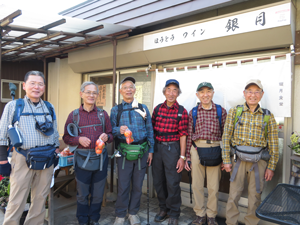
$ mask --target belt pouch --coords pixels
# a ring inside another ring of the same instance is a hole
[[[215,146],[217,147],[201,148],[197,147],[197,151],[199,156],[200,162],[201,165],[206,166],[216,166],[220,164],[221,164],[222,160],[221,150],[220,146]]]
[[[77,149],[75,151],[74,161],[75,159],[75,165],[79,167],[81,169],[89,171],[95,171],[100,170],[100,166],[101,156],[96,154],[94,149],[81,150]],[[106,150],[105,148],[102,153],[103,155],[106,151]]]
[[[55,151],[56,149],[56,147],[52,146],[40,146],[42,147],[38,147],[30,149],[26,151],[23,151],[26,153],[25,158],[26,156],[26,162],[29,169],[38,170],[43,170],[50,167],[51,166],[57,161],[57,155]],[[21,153],[21,154],[25,155],[22,153]]]

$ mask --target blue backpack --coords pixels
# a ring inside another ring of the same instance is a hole
[[[222,107],[220,105],[216,104],[215,103],[217,111],[217,116],[219,120],[219,123],[220,129],[222,132]],[[193,132],[195,133],[196,120],[197,118],[198,105],[196,106],[192,109],[193,125]]]
[[[13,119],[12,121],[12,125],[14,125],[14,123],[20,120],[20,116],[24,116],[33,115],[33,113],[22,113],[24,109],[25,106],[24,99],[21,98],[16,100],[16,105]],[[44,103],[48,109],[52,118],[53,121],[56,120],[56,117],[54,109],[50,103],[46,101],[44,101]],[[46,116],[50,114],[49,113],[35,113],[35,115],[44,115],[46,114]]]
[[[37,147],[27,150],[28,151],[20,149],[16,151],[25,156],[28,168],[35,170],[43,170],[47,168],[48,168],[54,164],[54,168],[57,165],[58,161],[57,155],[55,152],[56,148],[53,144],[53,146],[48,145],[46,146]],[[20,116],[24,116],[33,115],[33,113],[22,113],[24,109],[25,106],[24,99],[17,99],[16,101],[16,105],[14,114],[12,122],[12,126],[16,122],[20,120]],[[56,120],[56,117],[54,109],[50,103],[46,101],[44,101],[44,103],[48,109],[50,113],[34,113],[34,115],[51,115],[52,119],[52,121]],[[9,151],[8,150],[9,153],[12,147],[11,143],[10,142]]]

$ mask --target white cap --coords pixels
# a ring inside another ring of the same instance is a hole
[[[263,87],[260,80],[256,79],[253,79],[249,80],[246,84],[245,89],[247,89],[249,85],[254,84],[258,86],[259,88],[263,90]]]

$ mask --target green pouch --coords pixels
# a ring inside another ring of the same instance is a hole
[[[120,143],[118,149],[124,157],[122,168],[124,170],[125,158],[130,161],[138,160],[139,166],[139,170],[140,168],[140,160],[147,151],[148,151],[149,147],[148,142],[144,142],[143,144],[139,145],[129,145],[125,143]]]

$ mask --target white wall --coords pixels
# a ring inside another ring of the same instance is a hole
[[[56,112],[58,123],[58,130],[60,135],[62,136],[64,132],[64,125],[69,114],[73,110],[79,107],[81,102],[79,94],[80,90],[80,86],[82,81],[81,74],[75,73],[71,69],[68,64],[68,59],[59,59],[57,58],[55,62],[49,63],[48,76],[48,99],[54,106]]]

